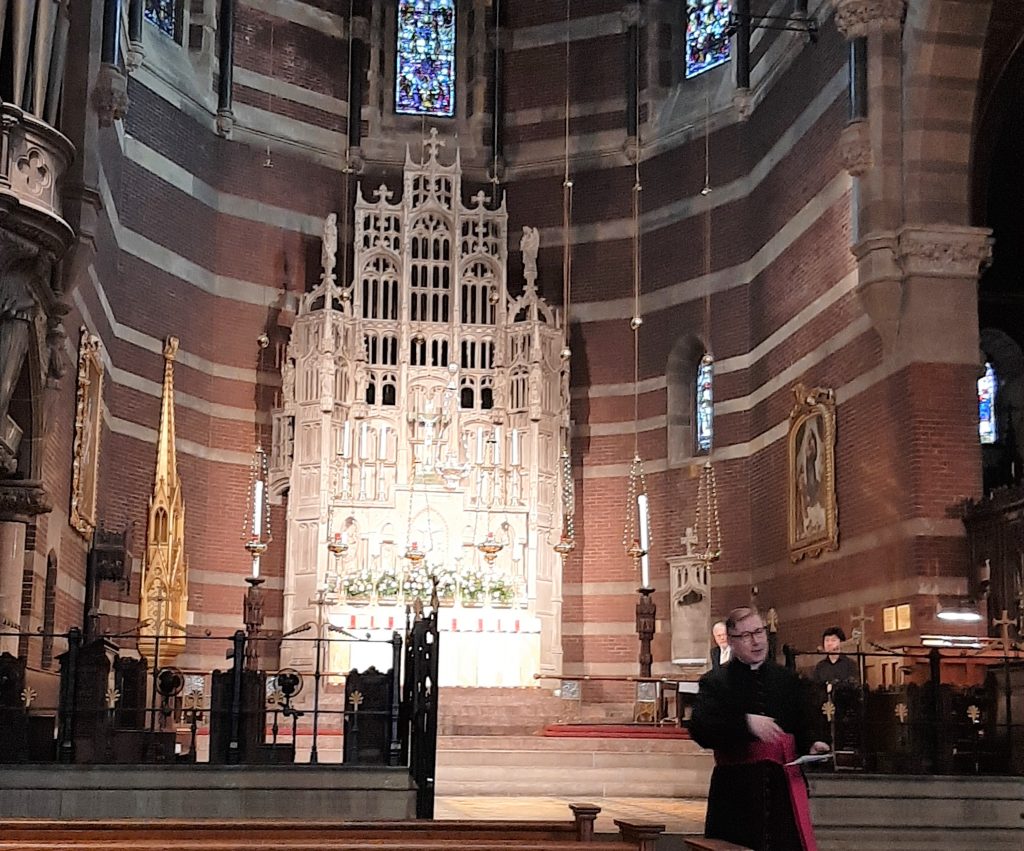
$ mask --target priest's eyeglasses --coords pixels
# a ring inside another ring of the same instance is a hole
[[[738,633],[729,633],[729,638],[738,639],[748,643],[752,641],[756,638],[763,638],[767,632],[767,628],[763,626],[755,630]]]

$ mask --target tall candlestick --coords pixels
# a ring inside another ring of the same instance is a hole
[[[259,539],[262,534],[262,528],[264,508],[264,484],[262,480],[257,479],[254,484],[253,522],[252,526],[254,539]]]
[[[342,458],[347,459],[351,457],[352,444],[351,425],[351,421],[346,421],[343,427],[341,453]]]
[[[386,461],[388,457],[388,435],[389,427],[386,423],[380,426],[378,433],[378,452],[377,456],[379,461]]]
[[[648,498],[646,493],[640,493],[637,497],[637,508],[641,548],[644,552],[641,558],[642,588],[649,588],[649,556],[647,552],[649,543],[648,516]]]

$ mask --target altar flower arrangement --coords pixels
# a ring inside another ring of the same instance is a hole
[[[421,564],[408,569],[402,582],[402,591],[407,600],[421,599],[428,602],[432,591],[432,581],[426,569]]]
[[[487,574],[485,570],[477,565],[471,564],[463,567],[458,582],[462,604],[478,604],[482,602],[487,592]]]
[[[361,599],[366,599],[371,596],[374,586],[374,581],[372,575],[366,566],[354,572],[345,574],[341,580],[341,586],[346,596],[350,598]]]
[[[436,581],[439,600],[451,600],[455,595],[458,583],[458,576],[455,570],[441,565],[435,565],[431,567],[429,577],[431,582]]]
[[[516,596],[516,589],[515,582],[511,579],[503,574],[494,572],[490,574],[487,579],[487,589],[491,602],[498,605],[507,606],[513,602]]]
[[[386,570],[378,577],[376,585],[378,598],[394,599],[398,597],[401,586],[401,581],[397,575],[391,570]]]

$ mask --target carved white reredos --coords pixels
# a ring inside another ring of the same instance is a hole
[[[561,560],[553,548],[561,532],[560,451],[567,437],[569,391],[564,316],[539,296],[537,261],[541,233],[532,227],[510,236],[505,203],[482,192],[464,200],[459,152],[446,157],[435,130],[426,141],[422,158],[407,154],[401,190],[360,186],[353,211],[328,216],[323,227],[320,282],[302,296],[282,368],[282,403],[275,413],[270,469],[271,493],[289,492],[284,631],[318,617],[310,601],[319,585],[357,576],[408,575],[414,562],[404,556],[412,545],[428,552],[423,562],[436,571],[482,570],[501,576],[517,588],[512,615],[490,603],[473,609],[458,597],[444,608],[440,620],[449,668],[442,664],[442,684],[533,686],[535,673],[561,671]],[[382,592],[357,600],[340,581],[338,599],[327,614],[349,628],[383,628],[400,618],[411,599]],[[489,566],[477,545],[491,532],[504,544]],[[309,666],[310,653],[299,643],[282,651],[291,665]],[[520,246],[524,272],[511,274],[508,261],[510,237]],[[337,558],[326,549],[328,533],[345,535],[346,552]],[[351,227],[354,239],[351,267],[338,236]],[[353,656],[337,664],[362,667],[390,662]]]
[[[906,7],[906,0],[835,0],[835,19],[838,30],[848,39],[864,37],[874,28],[883,31],[897,31],[901,29]]]

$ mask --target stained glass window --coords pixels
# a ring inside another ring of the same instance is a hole
[[[997,431],[995,415],[995,402],[997,390],[997,380],[995,371],[991,363],[986,361],[984,374],[977,382],[979,421],[979,435],[981,444],[994,444],[997,439]]]
[[[713,439],[713,362],[710,356],[704,355],[698,367],[696,381],[696,444],[699,452],[709,452],[711,448]]]
[[[145,0],[144,15],[146,19],[157,27],[165,34],[174,40],[177,36],[177,0]]]
[[[395,106],[396,112],[406,114],[445,116],[454,116],[455,92],[455,0],[399,0],[397,25]]]
[[[730,0],[688,0],[687,8],[686,63],[686,77],[692,77],[728,61],[730,54],[730,41],[727,31],[731,6]]]

